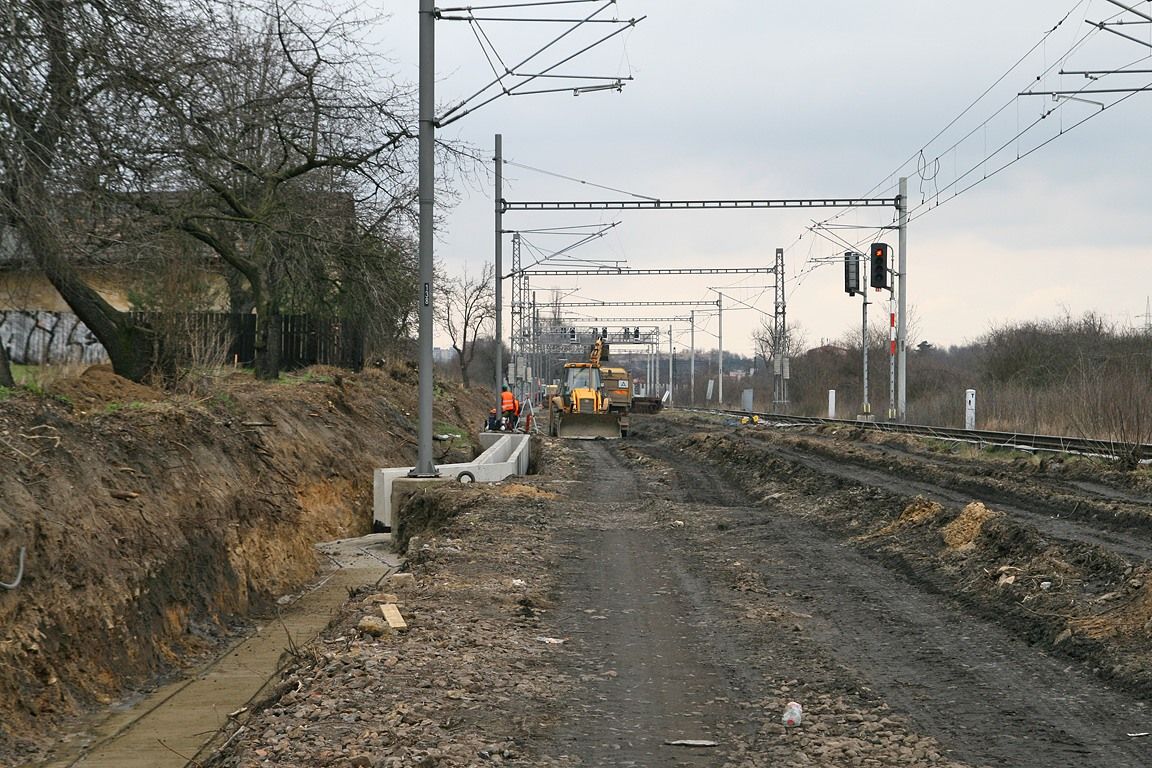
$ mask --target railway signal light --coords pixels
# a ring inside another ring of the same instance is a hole
[[[873,243],[870,247],[870,261],[871,265],[870,282],[871,287],[878,289],[889,289],[889,264],[890,246],[884,243]]]
[[[569,337],[570,341],[576,341],[576,327],[569,327]]]
[[[640,337],[640,330],[637,326],[635,329],[634,327],[633,338],[635,339],[639,339]]]
[[[850,297],[863,292],[860,277],[860,260],[861,254],[849,251],[844,253],[844,290]]]
[[[608,329],[605,327],[601,329],[601,338],[607,339],[608,335]]]

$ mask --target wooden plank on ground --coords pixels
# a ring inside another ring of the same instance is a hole
[[[393,603],[385,603],[380,606],[381,612],[391,628],[398,631],[404,631],[408,629],[406,622],[402,616],[397,605]]]

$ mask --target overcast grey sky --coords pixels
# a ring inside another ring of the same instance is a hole
[[[1123,323],[1143,325],[1146,300],[1152,294],[1150,193],[1152,93],[1141,93],[1111,107],[1014,95],[1030,86],[1039,90],[1149,86],[1152,74],[1114,75],[1095,83],[1057,70],[1151,69],[1152,23],[1119,27],[1146,45],[1095,29],[1086,20],[1137,19],[1106,0],[970,0],[964,3],[840,0],[820,2],[620,0],[614,13],[621,18],[648,16],[641,24],[560,71],[634,77],[621,92],[504,97],[444,129],[442,135],[471,142],[491,157],[494,133],[502,133],[508,160],[629,192],[666,199],[885,197],[894,195],[895,171],[908,176],[914,218],[909,231],[909,299],[914,321],[913,340],[951,346],[976,338],[997,324],[1095,310]],[[506,229],[529,229],[620,221],[610,234],[576,252],[585,258],[624,259],[631,268],[771,266],[776,247],[786,248],[788,317],[811,346],[859,327],[859,301],[842,293],[842,266],[822,263],[846,249],[807,229],[836,210],[509,213]],[[714,287],[772,313],[771,275],[613,279],[537,277],[531,283],[541,301],[553,288],[578,291],[574,300],[706,300]],[[478,272],[493,253],[493,193],[487,180],[461,180],[462,201],[446,214],[435,253],[448,270]],[[457,102],[493,79],[487,61],[467,22],[437,22],[438,103]],[[402,78],[416,81],[418,0],[388,0],[378,42]],[[616,199],[622,195],[510,166],[504,196],[510,200]],[[559,24],[482,24],[506,63],[520,60],[560,32]],[[725,348],[748,353],[762,315],[749,310],[724,314]],[[876,208],[849,212],[836,221],[873,228],[892,223],[894,211]],[[598,6],[574,5],[547,8],[548,16],[576,16]],[[697,347],[715,347],[714,319],[697,333]],[[866,246],[876,231],[837,230],[836,234]],[[935,141],[928,142],[992,86],[991,92]],[[563,246],[557,238],[525,236],[543,249]],[[1050,143],[981,182],[983,177],[1052,138]],[[559,50],[569,54],[591,37],[584,34]],[[1152,2],[1131,0],[1129,4],[1152,15]],[[585,32],[599,37],[610,29],[592,24]],[[639,316],[638,309],[612,309],[605,313]],[[1119,95],[1082,97],[1112,104]],[[1013,137],[1058,105],[1017,141]],[[677,335],[678,348],[689,341],[685,326]],[[508,9],[486,15],[527,15]]]

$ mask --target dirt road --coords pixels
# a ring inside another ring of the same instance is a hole
[[[1022,478],[1003,472],[1001,497],[1013,495],[1023,521],[995,508],[977,516],[966,504],[981,497],[952,481],[935,484],[908,459],[858,445],[850,449],[888,456],[887,471],[863,477],[850,459],[838,462],[791,437],[735,434],[722,426],[653,418],[636,426],[628,441],[548,443],[540,476],[491,488],[452,489],[441,500],[447,527],[416,545],[411,568],[422,587],[402,600],[414,627],[407,635],[374,639],[355,636],[356,603],[313,661],[287,673],[289,700],[266,702],[211,765],[455,766],[500,763],[540,766],[1036,766],[1152,766],[1152,737],[1130,736],[1152,730],[1141,673],[1150,642],[1131,623],[1143,601],[1146,563],[1137,559],[1143,534],[1077,520],[1091,541],[1030,528],[1054,505],[1079,482],[1037,480],[1040,512],[1024,508],[1025,493],[1002,490]],[[1138,515],[1147,504],[1143,489],[1104,485],[1117,514]],[[779,716],[790,699],[805,706],[801,727],[784,729]],[[1123,553],[1104,549],[1112,536],[1121,536]],[[974,478],[995,474],[952,462]],[[1085,503],[1102,495],[1096,486],[1082,489]],[[913,496],[938,492],[952,506]]]

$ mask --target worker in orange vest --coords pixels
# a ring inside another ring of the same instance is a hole
[[[501,411],[505,421],[509,430],[514,429],[516,422],[519,409],[519,405],[513,393],[506,386],[502,388],[501,397]]]

